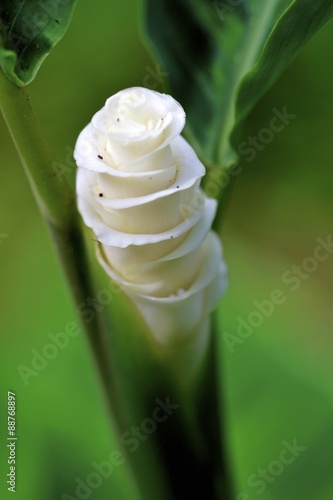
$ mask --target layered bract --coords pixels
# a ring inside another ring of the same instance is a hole
[[[221,245],[218,236],[210,229],[216,208],[216,201],[206,196],[198,186],[205,170],[192,148],[180,135],[185,123],[185,113],[181,106],[170,96],[142,88],[129,88],[111,97],[80,134],[76,144],[75,157],[78,166],[77,181],[78,207],[86,225],[92,228],[99,243],[98,256],[100,263],[111,278],[128,294],[142,314],[156,340],[167,349],[178,346],[187,349],[195,364],[206,344],[209,327],[209,316],[226,288],[226,277]]]

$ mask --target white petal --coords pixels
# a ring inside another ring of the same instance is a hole
[[[173,99],[169,96],[161,94],[151,90],[135,87],[120,92],[108,99],[104,108],[94,115],[92,122],[93,127],[99,132],[103,133],[106,138],[106,150],[116,163],[120,165],[144,156],[155,150],[160,149],[170,142],[179,135],[185,124],[185,114],[183,108]]]
[[[202,264],[196,279],[188,290],[179,290],[178,294],[161,297],[152,296],[154,287],[158,287],[158,282],[147,285],[138,285],[120,278],[105,260],[100,248],[97,256],[103,267],[113,280],[120,284],[136,304],[158,341],[164,345],[182,343],[190,337],[195,329],[200,327],[202,320],[208,316],[216,306],[217,302],[227,287],[226,267],[222,257],[222,247],[219,239],[215,233],[210,232],[204,243]]]
[[[78,207],[86,225],[92,228],[98,241],[98,259],[107,273],[134,302],[176,372],[180,363],[185,363],[188,377],[194,373],[203,357],[209,336],[209,316],[227,287],[226,269],[222,256],[222,248],[219,238],[210,229],[216,210],[216,201],[207,197],[198,185],[206,170],[190,145],[179,135],[185,123],[185,111],[172,97],[135,86],[112,96],[79,135],[74,154],[78,166],[77,183]]]

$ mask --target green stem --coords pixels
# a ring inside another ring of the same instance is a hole
[[[68,209],[74,201],[73,194],[67,182],[60,183],[52,166],[55,161],[55,157],[46,140],[37,119],[32,110],[25,88],[19,88],[12,84],[2,71],[0,71],[0,107],[10,132],[42,214],[47,223],[64,228],[72,217]]]
[[[40,125],[33,111],[25,88],[17,88],[0,70],[0,107],[37,201],[39,208],[48,228],[55,246],[75,302],[77,306],[85,302],[87,298],[93,296],[94,291],[89,274],[89,266],[83,237],[80,225],[80,220],[77,212],[74,194],[65,179],[60,183],[58,178],[53,168],[55,158],[45,138]],[[100,317],[96,314],[94,320],[88,323],[82,321],[82,325],[88,336],[107,394],[112,392],[112,378],[110,372],[110,364],[107,358],[106,340]]]
[[[225,418],[226,418],[224,391],[225,388],[221,386],[219,369],[218,338],[217,315],[213,312],[211,320],[211,338],[207,358],[206,369],[201,381],[201,388],[198,392],[197,405],[199,426],[203,429],[204,437],[208,447],[208,459],[215,491],[216,498],[226,500],[230,500],[235,498],[233,488],[233,479],[231,473]]]

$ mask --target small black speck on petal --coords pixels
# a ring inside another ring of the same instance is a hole
[[[103,156],[99,155],[97,155],[99,159],[103,160]]]
[[[99,197],[103,197],[103,193],[99,193]]]

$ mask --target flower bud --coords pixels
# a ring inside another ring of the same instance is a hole
[[[205,351],[209,330],[209,316],[226,288],[226,271],[219,237],[210,229],[216,210],[216,201],[206,196],[200,188],[200,181],[206,171],[192,148],[180,135],[185,123],[185,114],[181,105],[170,96],[142,88],[129,88],[111,97],[79,135],[74,154],[78,166],[77,181],[78,207],[86,225],[92,228],[99,243],[97,253],[99,261],[108,275],[117,283],[136,305],[156,340],[166,352],[185,352],[190,371],[195,369]]]

